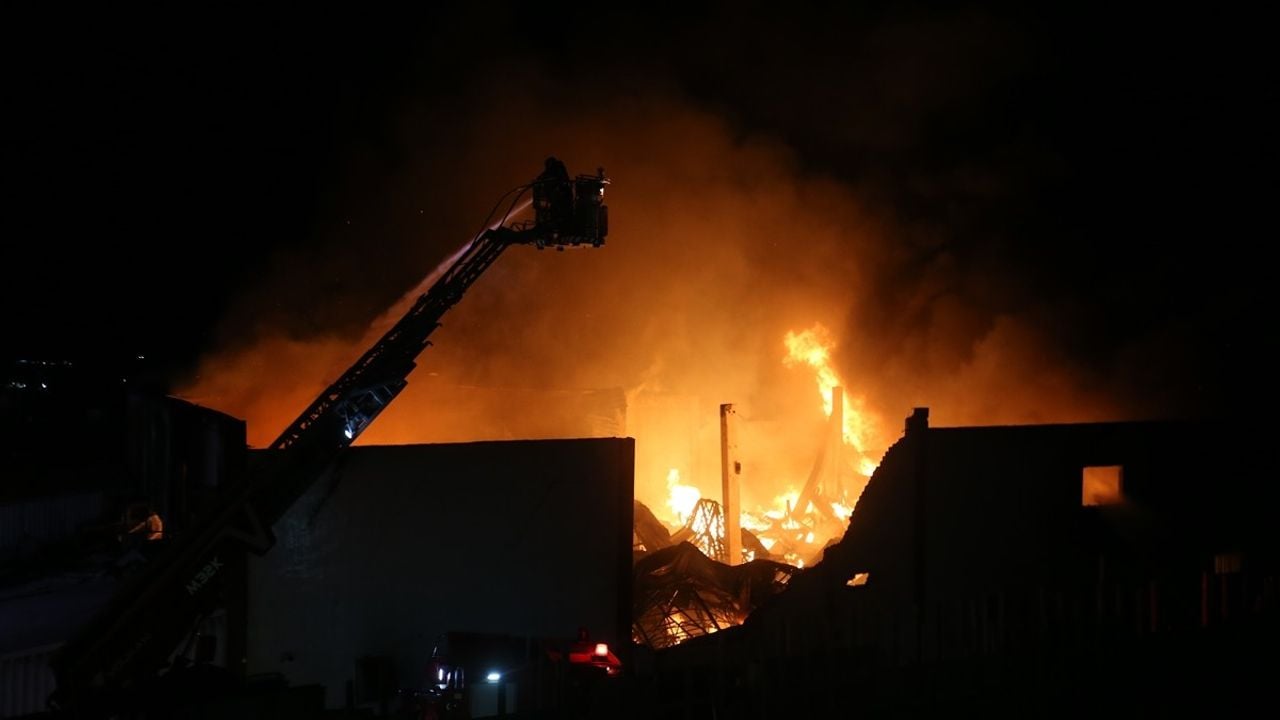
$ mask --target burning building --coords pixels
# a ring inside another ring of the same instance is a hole
[[[1265,696],[1275,663],[1254,664],[1280,637],[1280,560],[1273,538],[1277,498],[1275,460],[1259,427],[1183,422],[932,428],[923,409],[908,418],[905,435],[888,451],[861,498],[842,539],[825,550],[821,562],[794,575],[786,590],[752,614],[743,626],[686,643],[661,657],[662,686],[687,689],[670,702],[733,716],[838,713],[853,701],[868,712],[939,711],[1041,711],[1051,715],[1101,707],[1163,713],[1188,705],[1207,708],[1243,707]]]
[[[719,502],[703,495],[701,488],[683,483],[679,466],[667,470],[664,515],[678,520],[668,528],[644,502],[636,501],[635,551],[637,555],[634,641],[649,648],[665,648],[740,624],[758,605],[785,589],[794,571],[819,558],[825,547],[840,538],[868,475],[875,470],[871,447],[876,423],[861,402],[845,413],[848,397],[829,357],[835,343],[825,328],[818,324],[807,331],[786,333],[782,365],[812,371],[818,389],[813,407],[821,406],[827,420],[812,436],[813,461],[802,481],[795,474],[795,457],[776,457],[778,424],[745,419],[732,403],[719,405]],[[762,505],[760,489],[785,487],[785,491]],[[647,449],[651,456],[672,452],[672,445],[657,443]],[[748,510],[742,497],[754,497]]]

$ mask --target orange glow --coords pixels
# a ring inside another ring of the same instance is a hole
[[[594,654],[598,656],[607,656],[609,652],[608,645],[605,643],[597,643],[594,650]]]
[[[667,486],[669,494],[667,499],[666,505],[674,515],[677,525],[682,525],[688,521],[693,512],[694,507],[701,498],[701,491],[696,487],[680,483],[680,471],[676,468],[671,468],[667,475]]]
[[[878,466],[876,462],[869,457],[864,457],[859,460],[859,473],[869,478],[874,473]]]
[[[775,520],[781,520],[790,516],[795,511],[806,512],[808,508],[796,508],[799,497],[799,491],[789,487],[786,492],[774,498],[772,508],[764,512],[764,515]]]
[[[836,346],[835,340],[822,324],[816,323],[811,328],[800,332],[788,331],[784,339],[787,354],[782,361],[787,367],[807,365],[814,369],[815,378],[823,404],[823,411],[828,417],[832,413],[834,388],[842,387],[844,408],[842,434],[843,441],[861,453],[867,452],[869,439],[875,427],[869,413],[862,409],[864,403],[860,398],[855,406],[851,404],[846,385],[831,364],[831,354]],[[874,471],[875,463],[864,458],[860,469],[867,477]]]
[[[275,259],[272,271],[248,288],[220,321],[219,346],[210,347],[176,394],[246,420],[249,444],[263,448],[358,357],[429,281],[432,267],[447,259],[505,188],[531,177],[529,147],[551,148],[574,169],[605,165],[617,182],[609,197],[612,223],[610,243],[599,251],[546,254],[518,247],[507,252],[444,319],[403,392],[357,441],[362,445],[601,437],[635,437],[635,495],[672,529],[684,525],[698,499],[721,497],[717,405],[730,402],[741,410],[742,527],[754,533],[771,556],[814,561],[827,541],[842,535],[863,486],[912,407],[929,405],[936,425],[1093,421],[1123,416],[1104,389],[1058,362],[1052,330],[1033,310],[993,313],[947,288],[967,286],[947,253],[904,274],[902,227],[853,186],[804,171],[789,147],[762,137],[743,137],[732,122],[675,97],[596,99],[573,113],[533,85],[514,84],[499,102],[475,102],[452,126],[406,139],[410,168],[433,167],[429,177],[452,177],[448,192],[421,192],[419,172],[390,173],[371,196],[415,197],[426,220],[379,235],[348,224]],[[811,474],[836,385],[844,389],[838,480],[844,486],[791,513]],[[511,103],[523,107],[521,133],[509,133]]]
[[[799,418],[788,421],[782,434],[766,424],[756,428],[748,416],[744,416],[735,442],[746,461],[742,481],[743,507],[739,510],[740,526],[751,533],[770,554],[800,568],[817,560],[825,546],[842,535],[852,515],[862,487],[877,467],[872,448],[880,451],[886,443],[874,433],[879,423],[862,401],[843,390],[841,427],[835,442],[845,451],[829,448],[813,455],[822,440],[821,433],[796,433],[795,428],[803,425]],[[833,366],[834,337],[822,324],[815,324],[806,330],[786,332],[782,341],[787,351],[780,364],[789,372],[811,370],[820,396],[807,406],[816,418],[825,413],[830,427],[834,389],[849,387]],[[704,518],[692,515],[695,504],[704,496],[719,499],[719,470],[716,463],[693,464],[698,477],[686,479],[678,468],[667,469],[664,501],[650,505],[662,508],[673,531],[685,525],[701,538],[708,532],[722,536],[723,528],[706,528]],[[658,452],[677,458],[674,446],[665,443]],[[756,558],[756,551],[744,547],[744,561]],[[796,412],[803,412],[807,402],[796,397]],[[717,441],[714,433],[707,435],[708,444]]]

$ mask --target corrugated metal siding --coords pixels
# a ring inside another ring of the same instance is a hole
[[[50,664],[55,653],[62,646],[62,642],[0,656],[0,719],[18,717],[48,710],[47,702],[57,685]],[[226,666],[227,620],[225,612],[219,611],[201,621],[199,632],[217,637],[217,651],[213,660],[215,665]],[[186,648],[180,647],[179,652]]]
[[[104,497],[101,491],[81,494],[42,498],[0,505],[0,560],[27,554],[46,544],[60,540],[73,535],[81,525],[99,518],[103,510]]]
[[[48,710],[47,702],[56,685],[55,678],[49,664],[53,655],[61,645],[61,643],[0,656],[0,718],[17,717]]]

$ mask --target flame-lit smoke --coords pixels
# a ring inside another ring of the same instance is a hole
[[[823,403],[823,410],[829,417],[833,410],[834,388],[842,388],[843,419],[842,440],[862,454],[869,449],[869,439],[873,430],[870,414],[864,407],[864,401],[859,396],[856,406],[851,406],[847,387],[831,364],[831,354],[836,344],[829,331],[820,323],[802,332],[789,331],[784,338],[787,353],[783,363],[790,367],[802,363],[813,368]],[[876,463],[866,458],[870,465],[863,464],[860,469],[874,471]]]
[[[871,449],[881,453],[891,439],[874,435],[877,423],[861,401],[851,407],[845,383],[830,361],[837,341],[821,323],[802,331],[788,331],[782,341],[787,351],[781,360],[784,367],[812,372],[818,391],[813,404],[820,407],[831,423],[836,389],[840,390],[842,411],[838,436],[830,441],[848,447],[846,453],[831,447],[820,448],[817,459],[827,465],[815,467],[806,482],[810,484],[821,477],[824,496],[801,492],[790,477],[786,479],[786,491],[772,498],[771,502],[740,509],[740,526],[753,532],[767,551],[792,564],[800,567],[815,558],[829,541],[838,539],[853,511],[866,478],[874,472],[877,462],[867,454]],[[706,538],[709,531],[723,535],[723,526],[709,527],[706,520],[691,513],[701,496],[699,489],[681,483],[678,468],[668,471],[666,506],[675,514],[674,528],[683,525],[694,533],[695,542],[709,555],[712,543]],[[754,483],[766,487],[778,487],[777,478],[755,477],[747,473]],[[755,551],[744,549],[744,560],[755,558]]]
[[[815,399],[812,385],[847,387],[845,435],[864,474],[896,436],[897,422],[914,405],[928,405],[937,424],[1114,419],[1114,409],[1055,354],[1042,307],[992,303],[991,283],[968,277],[947,251],[918,245],[919,228],[906,234],[892,209],[868,205],[860,188],[802,169],[792,151],[774,139],[746,134],[714,114],[657,90],[642,103],[604,88],[567,99],[528,77],[493,91],[477,86],[448,106],[469,111],[406,110],[389,142],[395,162],[356,167],[304,252],[279,251],[271,275],[248,289],[224,321],[221,346],[210,351],[180,395],[248,420],[249,443],[263,447],[367,347],[371,320],[416,294],[427,271],[452,253],[505,189],[532,178],[552,151],[575,172],[608,171],[611,235],[605,248],[562,252],[509,249],[445,318],[404,391],[359,440],[364,444],[629,435],[636,438],[636,495],[671,525],[682,519],[667,503],[671,468],[703,498],[720,498],[717,405],[731,401],[744,417],[742,507],[761,516],[779,509],[775,499],[804,487],[825,429],[830,393]],[[816,333],[815,322],[831,331],[819,362],[782,363],[784,338]],[[521,132],[510,132],[511,107],[520,107]],[[832,499],[848,510],[857,497]]]

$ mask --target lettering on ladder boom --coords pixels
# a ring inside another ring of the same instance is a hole
[[[202,568],[186,586],[186,589],[189,595],[194,595],[212,578],[223,565],[216,555]]]

